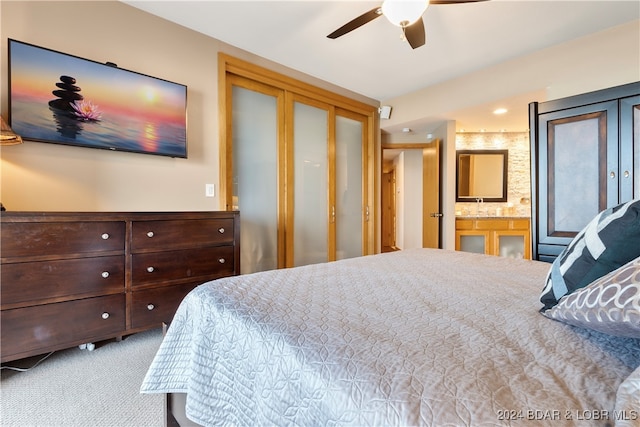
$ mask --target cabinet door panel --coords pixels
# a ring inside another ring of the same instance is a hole
[[[620,164],[619,172],[620,178],[620,201],[622,202],[627,200],[640,198],[640,95],[620,99],[620,139],[621,143]]]
[[[456,250],[475,253],[484,254],[490,253],[489,242],[489,231],[456,231]]]
[[[540,188],[546,190],[546,200],[540,200],[540,212],[539,223],[540,243],[567,244],[597,213],[606,208],[610,200],[618,200],[618,183],[617,174],[610,175],[610,171],[617,170],[618,161],[617,102],[612,101],[541,115],[539,120],[540,136],[540,165],[539,182]]]
[[[494,255],[513,258],[523,259],[531,259],[530,250],[530,242],[529,233],[527,232],[507,230],[503,231],[494,231]]]

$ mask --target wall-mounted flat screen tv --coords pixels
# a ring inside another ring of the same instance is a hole
[[[183,158],[187,158],[186,118],[187,86],[121,68],[109,63],[101,63],[15,40],[9,39],[9,88],[10,124],[13,130],[25,140]]]

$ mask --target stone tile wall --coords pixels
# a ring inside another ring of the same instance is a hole
[[[497,207],[503,210],[502,216],[516,216],[527,217],[531,216],[530,150],[529,136],[528,132],[506,132],[502,133],[456,133],[456,150],[491,149],[508,149],[508,203],[484,202],[481,211],[480,216],[495,216]],[[456,215],[476,215],[477,203],[456,202]]]

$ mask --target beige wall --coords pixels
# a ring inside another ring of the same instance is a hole
[[[8,117],[7,37],[101,62],[111,61],[123,68],[188,85],[188,159],[175,159],[158,156],[73,147],[26,141],[23,145],[1,148],[0,199],[9,210],[97,211],[215,210],[219,208],[218,80],[217,53],[221,51],[372,105],[378,105],[377,101],[355,94],[257,57],[218,41],[115,1],[76,1],[68,2],[46,1],[1,1],[0,6],[0,67],[2,75],[0,87],[2,117]],[[216,198],[205,198],[205,183],[215,183]]]

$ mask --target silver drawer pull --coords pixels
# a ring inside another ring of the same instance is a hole
[[[111,316],[110,315],[108,312],[104,312],[104,314],[103,312],[101,316],[102,318],[103,319],[107,319]]]
[[[107,233],[103,233],[101,236],[102,239],[105,240],[109,239],[110,235]]]
[[[630,176],[630,172],[627,170],[625,170],[623,175],[624,175],[625,178],[628,178]]]
[[[222,234],[225,232],[225,229],[222,227],[218,229],[219,233]]]
[[[106,279],[107,278],[108,278],[110,274],[109,273],[108,271],[105,271],[101,273],[101,276]]]
[[[155,308],[154,304],[151,304],[151,303],[147,305],[147,309],[150,311],[154,309]]]
[[[219,258],[218,261],[220,264],[223,264],[227,261],[223,258]]]
[[[153,266],[150,266],[146,268],[147,272],[151,273],[155,271],[153,270],[155,270]]]
[[[150,231],[146,233],[147,237],[151,238],[154,237],[154,232],[152,231]]]
[[[610,178],[614,179],[616,176],[616,175],[615,171],[611,171],[610,174]]]

